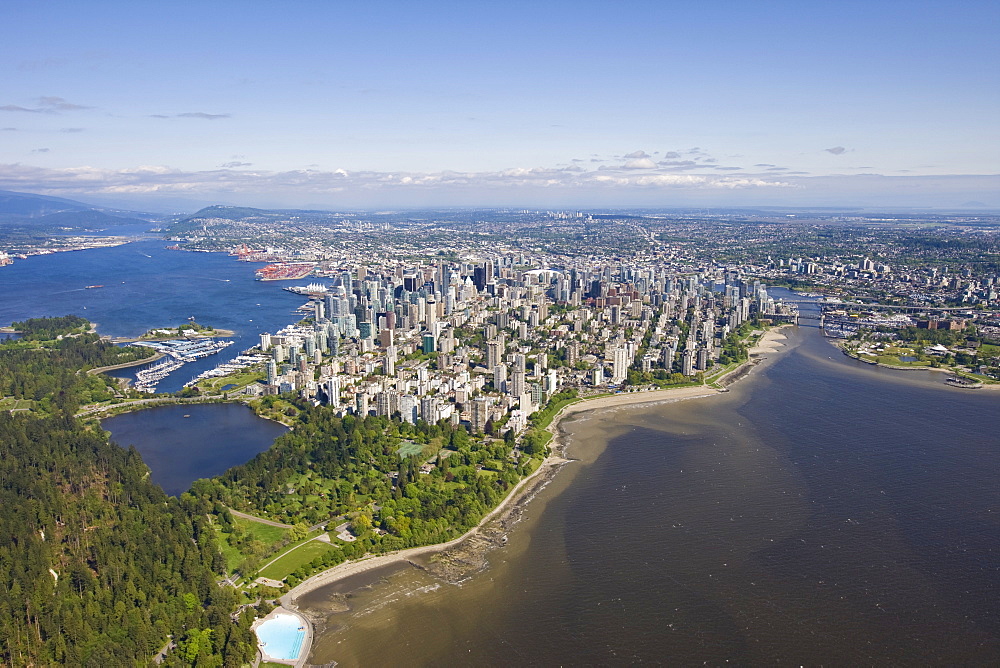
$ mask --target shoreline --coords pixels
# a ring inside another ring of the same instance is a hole
[[[853,353],[843,346],[844,339],[830,339],[829,342],[846,356],[852,359],[873,367],[902,371],[926,371],[943,373],[963,378],[968,378],[950,367],[914,366],[906,366],[886,364],[877,361],[862,359],[857,353]],[[979,384],[968,388],[964,388],[954,385],[949,385],[946,381],[945,386],[960,389],[970,389],[994,391],[1000,390],[1000,383],[992,382],[986,382],[976,379]]]
[[[89,374],[96,374],[145,364],[155,362],[165,356],[165,353],[160,352],[156,352],[153,356],[132,362],[95,368],[88,371]]]
[[[520,481],[500,503],[464,534],[447,542],[421,546],[344,562],[310,577],[295,586],[278,599],[281,606],[306,618],[310,629],[310,641],[315,635],[314,624],[295,602],[303,596],[321,588],[371,570],[398,563],[407,563],[422,568],[411,560],[417,557],[442,553],[461,544],[485,531],[493,520],[501,520],[516,511],[523,499],[530,496],[538,485],[543,485],[563,465],[573,460],[565,458],[566,444],[561,437],[560,424],[565,417],[588,411],[663,402],[673,402],[717,396],[728,390],[703,385],[638,392],[632,392],[581,400],[564,406],[553,418],[545,430],[553,434],[550,447],[551,452],[534,472]],[[739,373],[732,382],[745,378],[761,361],[763,352],[780,352],[786,339],[783,331],[785,324],[766,330],[750,350],[748,359],[723,377]],[[311,651],[311,644],[304,648],[306,658]]]
[[[152,337],[141,336],[137,337],[111,337],[111,341],[116,344],[125,343],[148,342],[161,342],[174,341],[197,340],[220,338],[226,338],[235,336],[235,331],[218,328],[212,330],[211,334],[197,332],[189,336],[185,335],[156,336]]]

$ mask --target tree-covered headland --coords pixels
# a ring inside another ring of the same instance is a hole
[[[215,584],[225,566],[207,517],[211,507],[189,493],[173,499],[149,480],[149,472],[135,449],[125,450],[110,442],[105,432],[72,416],[78,406],[111,390],[107,377],[85,374],[85,369],[139,359],[149,352],[101,343],[82,319],[70,317],[16,322],[23,338],[0,344],[0,390],[9,404],[25,407],[0,411],[0,664],[15,666],[73,665],[78,666],[146,665],[168,641],[176,644],[165,665],[240,666],[254,656],[249,617],[231,617],[240,601],[238,591]]]

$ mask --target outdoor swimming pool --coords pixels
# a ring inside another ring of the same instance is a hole
[[[260,624],[255,631],[266,655],[274,659],[283,660],[294,660],[298,659],[306,633],[304,622],[294,615],[286,614],[279,614]]]

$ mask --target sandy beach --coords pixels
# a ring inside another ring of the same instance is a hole
[[[375,569],[395,563],[408,562],[417,557],[441,552],[459,544],[475,535],[489,522],[512,508],[540,477],[552,472],[567,461],[562,455],[557,438],[553,443],[553,454],[546,458],[536,471],[519,482],[499,505],[486,515],[477,525],[461,536],[445,543],[417,547],[346,562],[308,578],[280,598],[282,605],[296,611],[295,601],[305,594],[335,582]],[[567,416],[587,411],[651,403],[681,401],[719,395],[719,390],[706,386],[688,387],[637,392],[623,392],[615,395],[582,400],[564,407],[555,417],[547,429],[558,436],[559,422]],[[727,377],[737,374],[740,378],[761,360],[761,354],[781,352],[785,338],[782,326],[767,330],[750,350],[750,359],[729,373]]]

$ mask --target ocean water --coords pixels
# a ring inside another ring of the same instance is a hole
[[[569,455],[575,458],[533,502],[505,546],[490,554],[490,567],[458,586],[442,583],[410,567],[343,597],[344,586],[319,589],[301,601],[314,614],[327,614],[335,597],[350,610],[330,614],[313,647],[311,663],[335,661],[344,666],[385,665],[998,665],[1000,653],[1000,394],[948,388],[940,375],[873,368],[844,357],[807,321],[789,336],[789,351],[771,357],[729,393],[708,399],[598,412],[568,420]]]
[[[337,662],[341,665],[727,665],[999,665],[1000,656],[1000,393],[948,388],[939,374],[873,368],[840,355],[807,320],[788,337],[789,351],[771,357],[729,393],[709,399],[585,414],[565,422],[573,461],[533,500],[505,546],[489,554],[490,566],[459,586],[444,584],[413,568],[392,569],[352,584],[319,589],[302,601],[315,612],[348,605],[348,612],[333,613],[312,647],[311,663]],[[129,335],[195,317],[198,321],[237,331],[237,343],[222,353],[187,366],[160,387],[174,390],[198,371],[253,344],[258,334],[290,323],[301,298],[281,290],[282,284],[253,281],[254,267],[222,255],[166,251],[161,242],[143,241],[120,247],[32,258],[0,269],[0,324],[35,316],[77,313],[96,321],[102,334]],[[247,461],[274,436],[252,441],[265,426],[249,420],[228,431],[236,450],[201,462],[196,455],[226,451],[220,438],[184,450],[215,423],[219,406],[192,406],[133,420],[133,436],[115,426],[116,439],[125,446],[166,427],[192,429],[190,437],[175,432],[152,439],[157,450],[140,448],[156,479],[176,492],[220,467]],[[168,466],[191,460],[191,467],[172,482],[162,477]]]
[[[234,344],[219,353],[187,364],[159,383],[158,391],[176,391],[196,374],[236,355],[257,343],[261,332],[272,332],[298,319],[293,310],[305,300],[282,289],[288,282],[256,282],[254,273],[259,264],[244,263],[224,254],[166,250],[164,241],[143,240],[116,247],[30,257],[0,269],[0,326],[33,317],[77,314],[97,323],[99,333],[114,336],[136,336],[156,326],[177,326],[193,316],[197,322],[235,331]],[[105,420],[102,425],[123,448],[134,444],[151,470],[153,480],[173,495],[187,490],[195,479],[216,475],[266,449],[286,428],[255,416],[248,408],[236,405],[183,405],[147,409]],[[122,377],[134,376],[134,369],[113,372]],[[89,290],[87,285],[103,285]]]
[[[116,247],[34,256],[0,269],[0,326],[33,317],[77,314],[98,324],[98,333],[116,336],[137,336],[154,327],[178,326],[192,317],[199,323],[235,331],[234,344],[219,353],[185,365],[158,384],[158,391],[176,391],[195,375],[237,355],[258,342],[260,332],[272,332],[300,318],[293,311],[307,300],[281,289],[295,282],[256,282],[254,272],[262,265],[241,262],[224,254],[166,250],[164,240],[143,240]],[[114,372],[121,377],[134,377],[134,369]],[[87,289],[91,284],[104,287]]]

